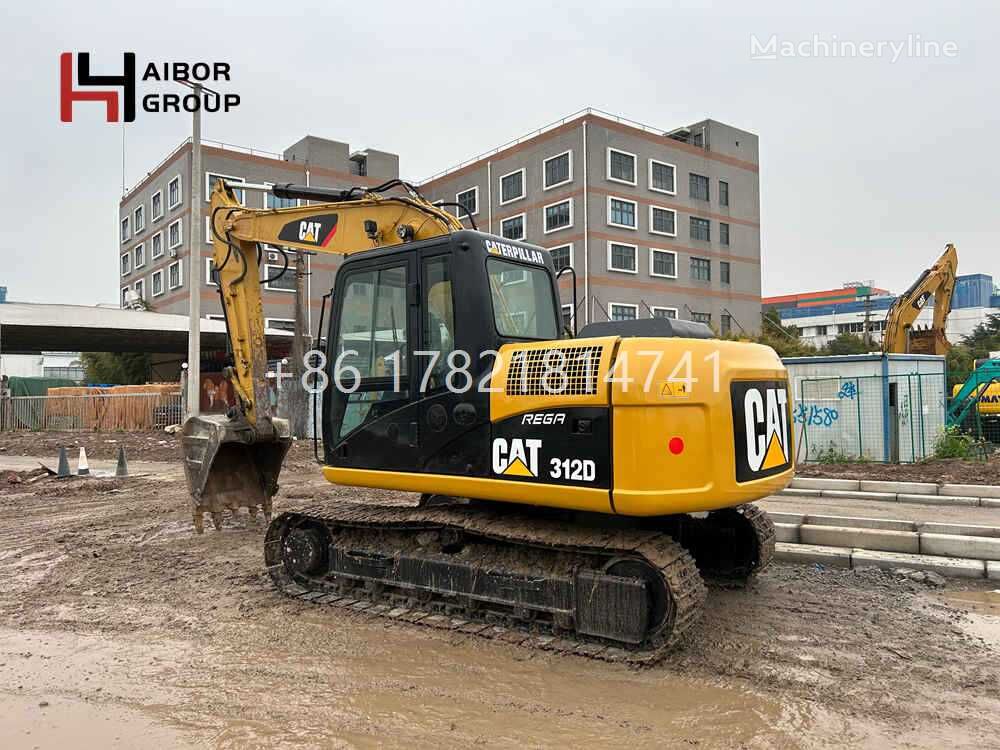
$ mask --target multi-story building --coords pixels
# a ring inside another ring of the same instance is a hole
[[[430,200],[463,205],[472,216],[451,207],[469,226],[548,248],[558,268],[573,267],[576,279],[577,310],[573,311],[573,286],[568,273],[560,279],[564,320],[582,325],[592,321],[658,316],[704,321],[722,332],[758,330],[761,307],[758,136],[709,119],[667,132],[588,109],[418,183]],[[191,145],[185,142],[120,201],[122,304],[131,289],[158,311],[185,312],[190,285],[183,277],[188,251],[201,254],[199,284],[207,317],[222,313],[209,273],[208,194],[214,174],[236,182],[300,182],[325,186],[372,185],[398,176],[398,156],[374,150],[351,153],[347,144],[307,136],[280,155],[207,143],[203,148],[201,207],[190,207]],[[290,273],[264,290],[265,314],[272,327],[291,326],[294,276]],[[310,313],[319,307],[321,295],[330,289],[338,261],[326,256],[309,258]],[[274,206],[273,198],[247,190],[246,206]]]
[[[203,141],[201,174],[192,176],[191,142],[186,140],[121,199],[119,210],[119,262],[121,306],[131,306],[138,297],[156,312],[187,313],[191,289],[196,285],[202,296],[202,311],[205,318],[222,319],[221,305],[211,271],[212,247],[208,222],[210,194],[219,176],[236,183],[274,183],[289,182],[316,186],[345,187],[355,185],[375,185],[398,176],[398,155],[372,150],[351,152],[347,144],[307,135],[280,154]],[[270,328],[289,329],[293,326],[295,277],[293,266],[283,275],[284,260],[278,250],[268,250],[261,270],[262,278],[277,279],[264,285],[263,298],[266,323]],[[339,260],[332,256],[306,257],[309,331],[325,293],[329,292]],[[295,201],[283,201],[263,192],[247,190],[237,194],[244,205],[257,208],[291,206]],[[187,277],[188,256],[197,253],[199,274],[193,285]],[[200,188],[200,206],[191,206],[191,185],[196,178]]]
[[[820,348],[839,335],[845,333],[863,335],[867,326],[874,344],[881,344],[886,315],[896,296],[886,290],[870,286],[851,283],[837,289],[784,295],[763,298],[763,308],[777,312],[783,325],[797,326],[802,340]],[[970,274],[957,276],[945,334],[950,342],[957,343],[991,315],[1000,313],[1000,291],[994,283],[992,276],[987,274]],[[933,319],[933,298],[918,316],[916,326],[929,326]]]
[[[660,316],[709,322],[722,332],[759,329],[761,305],[758,140],[754,134],[711,120],[669,131],[651,128],[593,110],[585,110],[424,181],[421,190],[432,199],[465,205],[480,228],[513,239],[520,239],[549,248],[557,267],[572,266],[576,275],[579,326],[594,321]],[[572,320],[572,283],[568,275],[560,280],[564,319]]]

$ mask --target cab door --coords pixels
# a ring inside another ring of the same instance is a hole
[[[410,471],[416,470],[419,464],[420,435],[415,401],[413,343],[418,340],[419,294],[416,279],[416,261],[412,253],[399,253],[345,263],[338,274],[334,294],[335,303],[327,352],[327,374],[329,378],[324,397],[324,440],[327,463],[341,467]]]

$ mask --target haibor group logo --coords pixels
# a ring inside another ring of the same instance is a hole
[[[157,88],[142,94],[141,111],[152,114],[202,111],[227,112],[240,105],[241,98],[237,92],[217,90],[231,83],[231,65],[226,62],[185,62],[163,61],[146,63],[137,79],[136,53],[124,51],[119,71],[93,71],[90,52],[62,52],[60,58],[60,118],[62,122],[74,122],[74,115],[101,104],[107,123],[132,122],[136,119],[136,85]],[[165,85],[171,83],[188,85],[189,91],[169,91]]]

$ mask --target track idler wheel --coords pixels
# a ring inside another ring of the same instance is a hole
[[[305,526],[292,529],[285,536],[282,543],[282,561],[287,570],[292,574],[308,575],[322,572],[326,566],[329,541],[324,530],[318,528]]]

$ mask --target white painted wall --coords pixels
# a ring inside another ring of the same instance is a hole
[[[858,323],[864,322],[864,312],[838,313],[785,319],[782,324],[798,326],[802,332],[802,339],[820,348],[837,336],[837,326],[841,324]],[[946,327],[946,335],[949,341],[956,343],[971,333],[976,326],[986,321],[988,315],[1000,313],[1000,308],[980,307],[952,309]],[[933,308],[924,308],[917,319],[917,326],[931,326],[933,319]],[[884,319],[885,311],[872,311],[871,321],[880,321]],[[872,331],[872,337],[875,344],[880,345],[882,336],[881,331]],[[827,335],[816,335],[816,326],[827,326]]]

